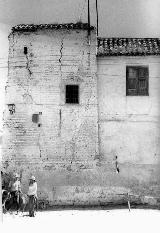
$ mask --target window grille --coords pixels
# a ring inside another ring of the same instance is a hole
[[[149,73],[148,67],[132,66],[127,66],[126,71],[126,95],[129,96],[145,96],[149,95],[148,85]]]

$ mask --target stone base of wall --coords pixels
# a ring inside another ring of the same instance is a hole
[[[56,170],[55,171],[51,170],[43,170],[37,169],[35,164],[27,168],[25,164],[23,170],[18,171],[18,166],[16,171],[20,174],[22,186],[23,193],[27,193],[28,189],[28,181],[32,171],[33,171],[38,183],[38,197],[40,205],[40,209],[53,208],[57,207],[60,208],[68,207],[75,208],[88,208],[97,207],[95,208],[103,207],[107,208],[112,207],[112,208],[125,207],[127,208],[129,200],[132,209],[132,205],[133,206],[141,207],[158,208],[160,207],[160,188],[157,182],[145,183],[144,181],[140,183],[136,182],[132,176],[130,180],[125,180],[126,175],[121,170],[120,174],[116,174],[116,172],[106,171],[108,167],[97,168],[90,164],[90,169],[81,169],[77,164],[77,167],[73,166],[70,172],[66,169]],[[3,177],[6,188],[12,174],[11,169],[8,168],[8,173],[5,173],[4,177]],[[134,176],[136,173],[134,171]],[[13,166],[14,168],[17,166]],[[101,171],[102,169],[103,173]]]
[[[128,195],[129,190],[124,188],[118,187],[112,187],[92,186],[55,186],[53,193],[53,199],[52,201],[42,197],[39,199],[40,205],[40,209],[42,206],[42,209],[49,208],[83,208],[87,209],[94,208],[121,208],[128,208],[128,201],[129,201],[131,208],[160,208],[160,197],[149,196],[145,196],[134,194],[129,193]]]
[[[111,208],[128,208],[128,201],[130,204],[131,208],[153,208],[160,209],[160,197],[152,195],[146,195],[145,191],[138,194],[129,188],[115,186],[97,186],[99,185],[93,186],[90,185],[86,186],[74,186],[68,185],[54,186],[46,192],[44,192],[43,188],[39,185],[38,189],[39,209],[52,209],[59,208],[57,209],[70,208],[86,208],[84,209],[97,208],[95,209],[104,208],[106,209]],[[12,174],[3,173],[2,180],[2,185],[7,187],[9,181]],[[27,189],[22,191],[26,194]]]

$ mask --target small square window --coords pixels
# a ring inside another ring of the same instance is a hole
[[[29,52],[28,51],[27,47],[24,47],[24,53],[25,55]]]
[[[74,104],[78,104],[79,102],[79,86],[77,85],[66,85],[66,103]]]
[[[148,67],[134,66],[127,66],[126,69],[126,95],[129,96],[148,96],[149,94],[148,86],[149,72]]]
[[[33,114],[32,117],[32,122],[37,123],[38,123],[39,119],[39,114]]]

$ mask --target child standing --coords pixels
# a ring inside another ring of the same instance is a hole
[[[29,201],[29,215],[30,217],[34,217],[35,216],[34,214],[35,208],[37,205],[37,184],[36,180],[34,176],[31,176],[30,180],[29,181],[29,187],[28,191]]]
[[[13,179],[10,181],[9,186],[9,190],[11,194],[11,198],[12,202],[11,200],[11,205],[14,203],[16,203],[17,207],[17,211],[18,211],[19,205],[19,197],[21,190],[21,183],[19,179],[19,176],[16,172],[13,176]]]

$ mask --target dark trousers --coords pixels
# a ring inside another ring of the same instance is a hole
[[[34,217],[35,215],[35,211],[37,208],[37,197],[34,195],[30,195],[29,198],[29,215],[30,217]]]
[[[10,205],[13,206],[15,203],[16,207],[17,211],[19,208],[19,191],[11,191],[11,201]]]

